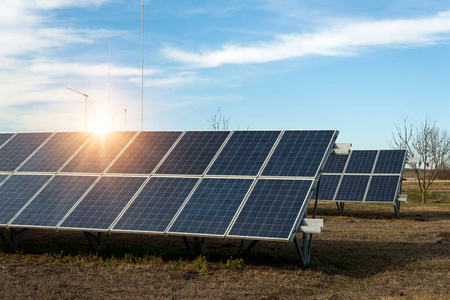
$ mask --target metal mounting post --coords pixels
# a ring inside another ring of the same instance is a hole
[[[183,240],[185,243],[191,256],[194,256],[194,252],[191,246],[187,237],[185,236],[181,237],[183,238]]]
[[[10,237],[9,239],[4,235],[2,231],[0,231],[0,236],[6,244],[10,252],[16,252],[19,247],[22,238],[23,232],[27,230],[26,228],[22,229],[10,228]]]
[[[85,236],[96,253],[99,254],[106,248],[106,243],[109,236],[109,233],[106,234],[102,232],[97,233],[97,236],[89,232],[83,232]]]
[[[308,234],[304,233],[303,234],[303,245],[301,246],[297,238],[297,236],[294,237],[294,243],[295,245],[300,258],[303,266],[305,266],[309,265],[310,261],[311,251],[312,238],[312,234],[310,235],[310,239],[308,239]]]
[[[336,205],[340,216],[343,216],[344,214],[344,208],[345,202],[336,202]]]
[[[206,240],[205,242],[205,238],[197,237],[194,238],[194,239],[196,247],[196,254],[199,255],[206,255],[208,254]]]
[[[399,199],[396,199],[394,205],[394,209],[398,220],[399,218],[400,220],[400,203]]]

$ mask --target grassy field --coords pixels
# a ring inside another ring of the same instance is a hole
[[[427,204],[420,204],[420,196],[414,183],[407,182],[402,187],[409,197],[409,203],[402,205],[400,221],[396,219],[392,205],[374,204],[346,204],[343,218],[338,216],[336,207],[330,203],[319,203],[318,216],[326,221],[322,234],[314,236],[311,266],[302,268],[293,244],[261,242],[254,247],[250,255],[243,257],[236,256],[241,241],[208,239],[208,257],[191,258],[181,238],[138,235],[113,234],[108,242],[109,247],[102,257],[92,253],[84,236],[78,232],[63,232],[32,230],[25,232],[20,252],[13,254],[6,253],[4,245],[0,254],[0,299],[16,299],[31,298],[36,299],[85,298],[96,299],[115,298],[128,299],[137,298],[190,299],[194,298],[309,299],[450,299],[450,183],[437,183],[432,187]]]

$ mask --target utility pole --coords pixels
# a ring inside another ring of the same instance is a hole
[[[88,95],[73,89],[67,87],[67,89],[68,89],[85,97],[85,131],[87,131],[87,98],[89,97]]]
[[[141,130],[143,130],[144,107],[143,92],[144,87],[143,84],[144,62],[144,0],[142,0],[142,27],[141,32],[142,30],[141,45],[141,58],[142,56],[141,65]]]

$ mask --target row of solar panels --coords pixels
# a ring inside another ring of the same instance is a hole
[[[206,175],[245,176],[257,176],[264,166],[262,176],[275,177],[282,176],[305,177],[316,177],[317,165],[323,160],[322,151],[315,151],[329,146],[330,138],[334,137],[335,131],[329,130],[292,131],[199,131],[133,132],[112,132],[101,135],[79,132],[0,134],[0,172],[17,172],[84,173],[94,174],[110,173],[121,174]]]
[[[407,157],[406,150],[352,150],[349,155],[332,155],[328,160],[324,168],[324,173],[321,178],[318,199],[322,201],[351,202],[382,202],[394,203],[397,199],[403,172]]]
[[[167,234],[263,239],[291,241],[304,215],[319,174],[333,147],[337,132],[333,130],[306,130],[302,131],[248,131],[118,132],[98,136],[84,133],[21,133],[7,137],[7,143],[0,148],[0,170],[4,172],[0,186],[0,226],[35,228],[53,228],[92,231],[125,231]]]

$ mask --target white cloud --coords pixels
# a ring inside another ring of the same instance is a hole
[[[57,76],[74,75],[88,77],[108,77],[109,64],[89,64],[75,63],[53,62],[44,62],[42,63],[36,63],[31,65],[30,70],[31,71],[38,74],[53,76]],[[134,76],[141,76],[141,69],[115,65],[111,65],[111,77]],[[144,69],[144,75],[147,76],[156,74],[162,72],[154,69]]]
[[[170,86],[171,87],[180,86],[193,83],[200,82],[208,81],[208,79],[200,77],[196,72],[182,72],[174,74],[161,78],[146,78],[144,81],[144,86],[149,87],[166,87]],[[136,84],[141,84],[141,78],[135,77],[130,79],[130,81]]]
[[[229,64],[263,63],[310,55],[320,55],[331,56],[354,55],[364,47],[374,46],[403,47],[425,46],[450,39],[450,10],[429,18],[374,21],[360,22],[337,25],[328,29],[312,33],[278,35],[273,42],[264,42],[249,46],[231,45],[225,45],[219,50],[195,52],[189,52],[178,48],[168,47],[161,50],[162,54],[170,59],[200,67],[212,67]]]

